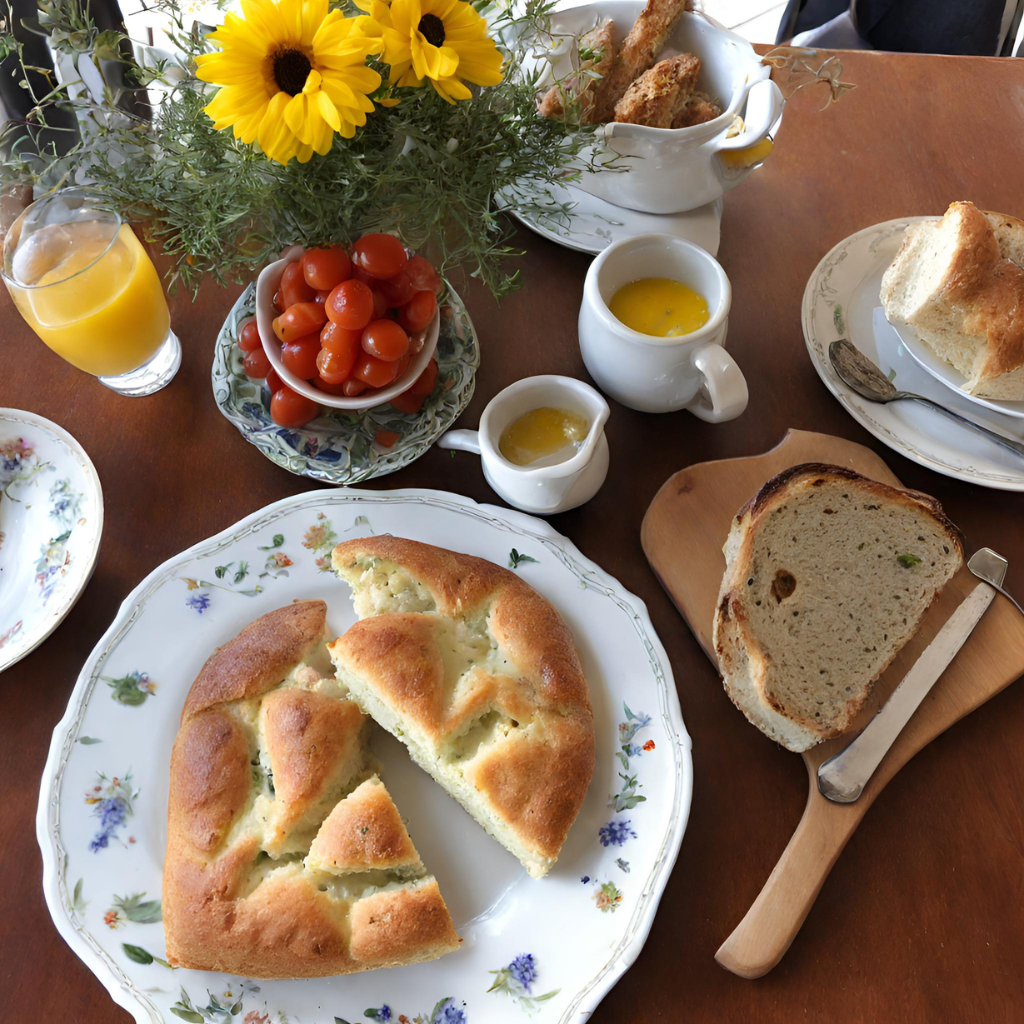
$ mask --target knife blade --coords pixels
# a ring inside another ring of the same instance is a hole
[[[822,763],[817,772],[818,789],[825,798],[838,803],[851,803],[858,799],[877,767],[914,712],[959,651],[994,599],[996,591],[986,583],[980,583],[957,608],[905,676],[885,704],[860,734],[842,751]]]

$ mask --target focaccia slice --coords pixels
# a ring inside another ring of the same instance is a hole
[[[594,769],[595,743],[588,688],[570,632],[554,608],[514,573],[482,559],[396,537],[369,537],[341,543],[333,551],[334,570],[352,586],[355,606],[361,620],[328,647],[339,677],[365,712],[404,743],[415,760],[537,878],[549,872],[580,809]]]
[[[327,976],[432,959],[458,948],[459,942],[435,879],[426,872],[386,788],[372,772],[366,741],[369,722],[332,677],[324,648],[326,607],[322,601],[306,601],[273,611],[252,623],[208,660],[189,692],[172,756],[162,914],[170,964],[265,979]]]

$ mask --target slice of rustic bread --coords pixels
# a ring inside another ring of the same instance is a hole
[[[846,730],[868,696],[872,685],[915,631],[935,596],[962,564],[962,538],[932,497],[875,482],[844,468],[808,463],[785,471],[769,481],[737,515],[725,546],[727,566],[718,600],[713,636],[726,691],[753,724],[790,750],[801,751]]]
[[[998,400],[1024,401],[1024,225],[1018,219],[999,214],[982,212],[968,202],[952,203],[941,220],[916,222],[907,229],[902,246],[882,279],[880,299],[890,322],[912,328],[922,342],[967,378],[964,388],[970,394]]]

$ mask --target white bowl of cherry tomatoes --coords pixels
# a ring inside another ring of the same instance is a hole
[[[243,326],[238,344],[246,351],[245,370],[250,377],[265,376],[271,393],[270,417],[281,426],[298,427],[319,415],[321,405],[351,412],[389,403],[402,412],[417,413],[435,385],[438,370],[435,358],[440,319],[436,297],[442,283],[433,266],[421,256],[410,255],[395,235],[375,233],[362,236],[349,248],[340,245],[306,249],[296,246],[260,273],[256,285],[256,320]]]

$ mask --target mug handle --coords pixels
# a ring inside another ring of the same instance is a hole
[[[480,455],[481,449],[479,438],[479,432],[474,430],[463,430],[451,430],[443,434],[436,443],[439,448],[465,451]]]
[[[749,396],[747,383],[737,363],[721,345],[714,343],[706,343],[693,354],[693,363],[702,376],[703,385],[697,396],[686,408],[694,415],[707,422],[718,423],[736,418],[746,409]]]

